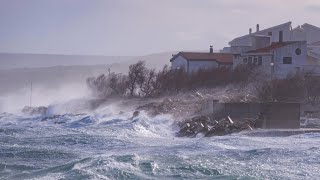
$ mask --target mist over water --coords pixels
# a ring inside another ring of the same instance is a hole
[[[61,84],[61,85],[53,88],[38,84],[33,83],[32,88],[32,95],[31,92],[31,84],[29,84],[24,88],[9,93],[1,94],[0,99],[0,112],[12,112],[17,113],[21,111],[23,107],[32,105],[33,106],[47,106],[56,104],[72,104],[73,101],[85,101],[84,99],[90,98],[90,93],[85,83],[86,82],[78,83],[74,83],[70,82],[70,83]],[[69,111],[73,109],[77,105],[73,104],[73,106],[70,105],[68,110],[68,106],[66,105],[64,111]]]

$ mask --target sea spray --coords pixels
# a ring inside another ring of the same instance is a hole
[[[221,178],[233,179],[237,178],[254,179],[281,179],[285,178],[294,179],[316,179],[319,175],[320,152],[318,147],[320,143],[319,133],[313,133],[279,137],[257,136],[253,134],[242,133],[218,137],[204,138],[200,136],[193,138],[178,138],[174,136],[175,130],[173,125],[175,118],[169,115],[160,115],[153,117],[148,116],[146,112],[141,111],[138,117],[131,119],[134,109],[128,111],[118,112],[122,108],[115,105],[102,106],[95,110],[87,113],[79,114],[71,112],[64,114],[51,114],[47,116],[31,116],[3,113],[0,116],[0,177],[6,179],[53,179],[57,178],[68,179],[119,179],[123,178],[156,179],[190,178],[194,179]],[[265,134],[271,131],[265,130]]]

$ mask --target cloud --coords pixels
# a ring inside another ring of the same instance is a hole
[[[177,35],[178,36],[180,40],[187,41],[199,40],[202,39],[202,33],[200,32],[178,32]]]
[[[313,6],[309,5],[308,7],[307,5],[305,9],[308,11],[313,12],[320,13],[320,5]]]
[[[308,0],[306,3],[305,10],[311,12],[315,12],[320,13],[320,2],[317,0]]]
[[[158,1],[144,0],[95,0],[91,1],[83,0],[54,1],[32,0],[26,2],[19,0],[0,0],[0,52],[22,52],[68,54],[94,54],[117,55],[139,55],[163,51],[170,51],[183,48],[194,49],[207,45],[212,42],[218,47],[224,47],[232,38],[249,33],[248,29],[258,23],[262,29],[286,22],[291,21],[295,24],[302,24],[306,22],[319,26],[319,21],[315,13],[320,11],[320,0],[292,0],[288,1],[272,0],[265,1],[259,0],[165,0]],[[131,48],[123,48],[124,45]]]

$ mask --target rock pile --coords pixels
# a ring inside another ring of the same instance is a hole
[[[235,121],[235,122],[229,117],[227,117],[218,121],[217,120],[213,120],[206,116],[198,116],[191,119],[189,119],[183,122],[180,122],[178,125],[180,129],[176,134],[179,137],[194,137],[198,134],[200,133],[204,134],[205,137],[218,136],[225,135],[242,131],[243,130],[252,130],[253,123],[249,121]]]

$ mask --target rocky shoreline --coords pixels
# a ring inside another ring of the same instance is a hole
[[[96,109],[116,102],[116,106],[122,107],[118,114],[122,114],[129,111],[134,112],[132,117],[137,117],[142,110],[152,117],[164,114],[168,114],[172,115],[175,121],[173,125],[178,127],[176,134],[177,137],[196,137],[199,133],[206,137],[225,135],[238,132],[245,130],[253,130],[255,122],[246,120],[232,120],[231,117],[227,117],[220,119],[214,119],[211,117],[202,115],[201,111],[203,107],[203,103],[213,97],[197,92],[193,94],[185,94],[178,96],[169,96],[165,98],[153,99],[142,99],[138,98],[126,99],[109,99],[105,101],[99,100],[94,100],[88,101],[89,107]],[[29,115],[45,115],[48,109],[45,107],[25,107],[22,112]],[[50,117],[45,117],[44,120],[50,120]]]
[[[229,116],[225,118],[218,120],[211,119],[210,117],[206,116],[197,116],[178,123],[178,127],[181,129],[176,133],[176,136],[181,137],[195,137],[199,134],[202,134],[204,137],[219,136],[235,133],[245,130],[253,130],[254,124],[254,122],[248,121],[233,121]]]

